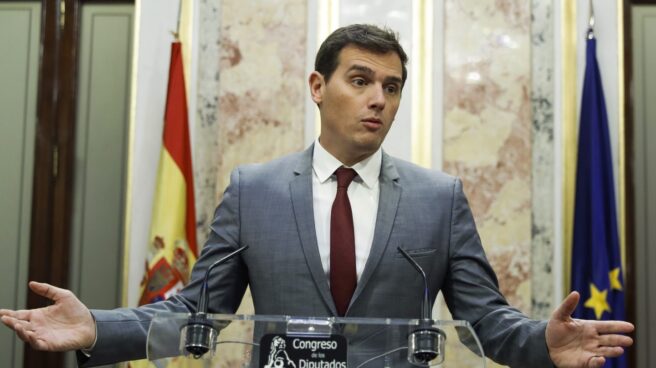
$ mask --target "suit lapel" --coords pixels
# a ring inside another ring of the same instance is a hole
[[[317,288],[325,302],[329,307],[333,314],[337,316],[337,312],[329,288],[328,280],[324,272],[318,248],[314,219],[313,204],[312,181],[312,162],[313,144],[303,154],[301,160],[295,169],[295,173],[296,177],[290,182],[290,191],[295,218],[305,258]]]
[[[398,173],[389,156],[383,152],[381,171],[379,182],[380,187],[379,202],[372,246],[365,267],[358,283],[350,304],[353,305],[370,279],[377,267],[387,247],[389,239],[396,215],[401,192],[401,187],[398,182],[399,177]]]

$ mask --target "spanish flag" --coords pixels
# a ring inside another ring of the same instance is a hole
[[[163,144],[160,157],[146,264],[146,272],[141,284],[142,292],[139,304],[142,305],[164,300],[188,283],[191,269],[198,255],[196,239],[194,193],[192,162],[188,123],[188,111],[186,99],[181,47],[181,43],[177,41],[172,43],[171,58],[165,116],[164,121]]]

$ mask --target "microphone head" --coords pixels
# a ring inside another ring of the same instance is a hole
[[[187,324],[183,328],[182,334],[184,341],[184,348],[186,352],[192,355],[195,359],[199,359],[211,349],[213,349],[215,344],[218,333],[211,321],[207,318],[205,313],[194,313],[189,319]]]

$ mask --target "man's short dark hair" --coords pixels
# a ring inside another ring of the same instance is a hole
[[[360,24],[347,25],[336,30],[331,34],[327,38],[321,45],[316,56],[315,63],[315,70],[323,75],[326,83],[337,68],[341,50],[347,46],[354,46],[378,54],[386,54],[390,52],[396,52],[400,59],[402,64],[402,81],[404,85],[407,75],[406,65],[408,58],[398,40],[398,34],[387,28],[380,28],[374,25]]]

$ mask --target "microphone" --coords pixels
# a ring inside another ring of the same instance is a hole
[[[428,366],[430,362],[438,358],[435,364],[441,364],[444,359],[444,344],[446,337],[443,331],[437,328],[433,327],[434,322],[431,313],[431,307],[427,277],[420,265],[411,257],[409,253],[399,246],[398,250],[422,276],[424,283],[424,294],[421,311],[421,316],[418,328],[413,331],[408,337],[408,361],[415,365],[424,366]]]
[[[199,359],[213,347],[213,342],[218,334],[217,330],[213,326],[212,321],[207,318],[207,313],[209,301],[208,279],[210,273],[215,267],[220,265],[231,259],[248,248],[248,245],[244,245],[211,265],[205,273],[196,309],[196,313],[192,313],[183,331],[185,350],[192,355],[195,359]]]

